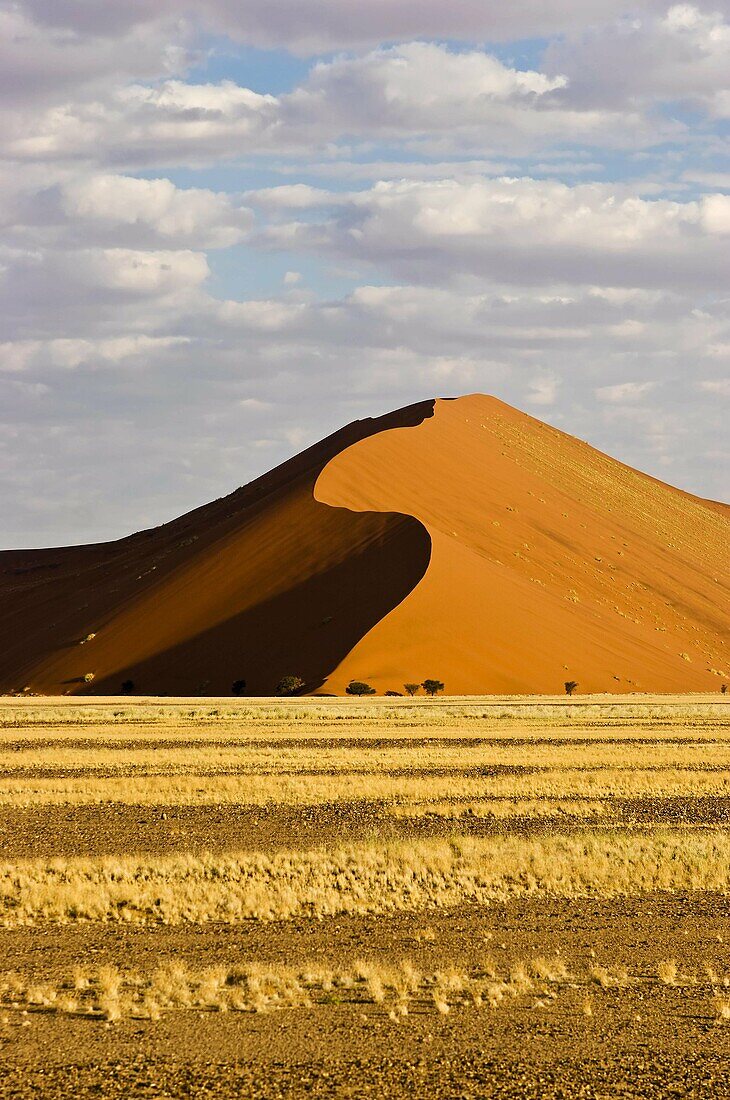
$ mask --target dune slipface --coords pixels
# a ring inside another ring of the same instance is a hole
[[[156,694],[229,694],[234,680],[245,679],[250,694],[271,695],[282,676],[297,675],[314,691],[362,637],[410,592],[426,571],[431,543],[423,526],[411,517],[382,511],[364,515],[316,502],[312,486],[329,459],[368,434],[401,425],[415,425],[434,412],[431,400],[376,419],[355,422],[240,490],[166,525],[107,545],[0,553],[0,629],[4,642],[0,656],[0,689],[56,693],[118,693],[123,681],[132,680],[135,691]]]
[[[402,689],[403,682],[439,678],[449,693],[555,692],[573,678],[584,691],[713,691],[729,675],[727,547],[730,509],[669,487],[490,397],[476,395],[415,405],[378,419],[354,423],[241,490],[162,527],[108,545],[0,554],[0,628],[6,641],[0,659],[0,690],[114,693],[129,678],[140,693],[219,694],[243,677],[251,694],[269,694],[283,675],[302,675],[309,691],[342,692],[351,679],[363,679],[380,691]]]

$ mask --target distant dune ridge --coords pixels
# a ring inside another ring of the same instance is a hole
[[[634,470],[491,397],[477,394],[451,400],[425,401],[376,419],[355,422],[238,491],[159,528],[104,545],[0,553],[0,691],[116,694],[125,680],[143,694],[230,694],[234,681],[245,679],[249,695],[271,695],[283,675],[300,675],[308,692],[342,693],[351,679],[363,680],[382,692],[431,677],[443,680],[449,694],[560,692],[566,680],[578,680],[580,691],[717,691],[730,674],[728,638],[730,507],[689,495]]]

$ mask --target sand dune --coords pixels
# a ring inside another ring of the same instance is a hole
[[[626,467],[570,437],[491,398],[477,395],[453,401],[438,401],[434,417],[414,431],[393,431],[365,439],[331,461],[316,482],[317,499],[356,510],[384,508],[407,511],[425,524],[432,541],[432,558],[426,575],[407,599],[369,632],[327,682],[332,691],[354,676],[381,684],[410,668],[414,679],[435,676],[460,692],[554,690],[563,680],[578,679],[582,690],[706,690],[718,679],[707,669],[727,669],[728,584],[727,555],[730,510],[721,510]]]
[[[357,422],[232,495],[149,532],[101,546],[0,553],[0,690],[113,693],[129,678],[140,692],[222,694],[244,677],[252,694],[269,694],[283,674],[301,675],[309,691],[342,692],[351,678],[364,679],[382,692],[430,676],[443,680],[449,693],[557,692],[568,678],[578,680],[581,691],[713,691],[729,676],[727,554],[730,508],[691,496],[642,474],[488,396],[477,395],[418,404],[376,420]]]

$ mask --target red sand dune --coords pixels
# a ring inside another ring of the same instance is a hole
[[[242,489],[164,526],[106,545],[0,553],[0,691],[114,694],[128,678],[140,693],[227,695],[234,680],[245,678],[250,694],[270,694],[284,674],[302,675],[308,690],[341,693],[353,677],[384,691],[432,676],[445,682],[447,693],[559,692],[565,680],[578,680],[581,691],[714,691],[730,671],[727,645],[730,508],[697,498],[643,475],[491,397],[473,396],[414,405],[379,419],[356,422]]]

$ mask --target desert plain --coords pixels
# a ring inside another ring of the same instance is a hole
[[[231,699],[7,698],[0,700],[2,890],[0,920],[0,1096],[492,1097],[730,1096],[730,713],[725,697],[718,695]]]

